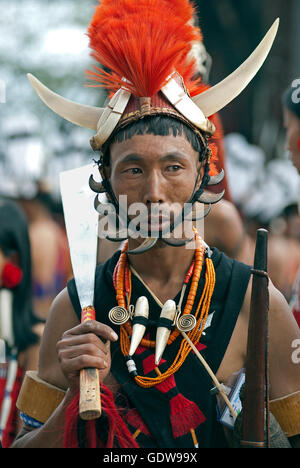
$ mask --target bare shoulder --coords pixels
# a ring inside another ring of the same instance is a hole
[[[65,331],[78,325],[79,321],[76,315],[67,291],[66,287],[54,300],[50,309],[41,343],[39,361],[39,368],[38,373],[40,378],[60,388],[65,389],[67,388],[67,382],[61,370],[57,356],[56,345]]]
[[[269,339],[270,368],[271,398],[278,398],[294,392],[300,390],[300,367],[298,361],[293,360],[294,343],[299,342],[300,336],[300,330],[284,296],[271,283],[269,289],[270,295],[269,329],[270,341]]]
[[[221,228],[222,235],[227,232],[227,230],[231,232],[231,234],[237,230],[242,231],[243,229],[240,216],[235,206],[230,202],[225,200],[221,200],[210,208],[211,210],[205,221],[205,230],[206,228],[205,237],[209,236],[211,245],[215,245],[215,242],[218,242],[219,234]]]
[[[269,359],[270,393],[271,399],[279,398],[286,395],[294,392],[300,390],[300,367],[298,361],[293,360],[294,344],[299,343],[300,335],[300,331],[287,302],[282,293],[269,281],[269,337],[268,341]],[[245,298],[244,304],[241,312],[244,325],[249,325],[251,298],[251,290],[252,283],[250,282]]]
[[[295,335],[299,338],[300,331],[298,326],[291,312],[288,304],[285,298],[281,292],[275,287],[271,280],[269,280],[269,318],[270,334],[278,330],[282,330],[282,333],[289,331],[293,337]],[[252,288],[252,276],[249,282],[241,312],[244,320],[248,324],[250,316],[250,312]]]
[[[300,388],[300,368],[299,359],[292,359],[295,354],[295,343],[300,348],[300,331],[286,300],[279,290],[269,281],[269,331],[268,336],[270,389],[270,399],[279,398],[299,390]],[[228,347],[218,372],[217,376],[224,382],[234,373],[245,367],[247,354],[247,346],[248,330],[250,317],[252,286],[252,278],[251,276],[240,313]]]
[[[222,199],[217,203],[212,206],[211,211],[207,218],[210,219],[213,224],[217,224],[222,223],[222,225],[235,226],[239,226],[241,222],[241,219],[238,211],[234,204],[224,199]]]
[[[234,204],[226,200],[222,200],[213,206],[210,213],[205,220],[205,239],[208,244],[216,247],[232,258],[236,258],[247,263],[252,257],[252,247],[249,243],[249,236],[247,236],[242,220],[238,211]]]

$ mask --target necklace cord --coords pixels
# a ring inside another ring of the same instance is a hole
[[[196,326],[186,334],[196,348],[199,342],[205,326],[215,285],[215,272],[213,262],[208,255],[205,260],[206,267],[204,288],[195,312]],[[128,260],[126,252],[128,247],[128,243],[126,243],[122,250],[121,255],[113,275],[116,298],[119,306],[126,308],[127,301],[127,309],[130,304],[132,289],[131,271],[129,267]],[[196,246],[193,270],[191,274],[191,266],[185,279],[184,286],[189,282],[190,277],[192,277],[191,285],[186,303],[182,315],[191,314],[199,284],[205,251],[205,248],[198,233],[195,231]],[[188,342],[184,339],[182,339],[177,353],[172,364],[165,372],[159,374],[155,377],[149,377],[138,375],[135,376],[135,380],[138,385],[145,388],[149,388],[161,383],[180,369],[192,349]],[[130,338],[132,334],[132,324],[129,319],[125,324],[121,325],[120,330],[120,340],[121,350],[124,357],[128,356],[130,345]],[[172,345],[181,333],[176,327],[169,336],[168,345]],[[155,348],[155,341],[143,338],[140,344],[147,348]]]

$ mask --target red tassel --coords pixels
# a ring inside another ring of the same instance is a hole
[[[182,436],[189,433],[192,429],[196,429],[200,424],[204,423],[206,419],[204,415],[195,403],[186,398],[181,394],[179,393],[170,400],[171,418],[171,424],[174,438]]]
[[[174,438],[176,438],[187,434],[192,430],[197,428],[201,424],[205,422],[206,418],[199,408],[194,402],[189,400],[180,393],[178,392],[174,375],[172,375],[154,387],[162,393],[166,394],[171,390],[173,395],[176,391],[176,396],[171,397],[169,401],[170,405],[170,419]],[[147,374],[153,370],[155,366],[154,361],[154,355],[149,355],[143,362],[144,373]]]
[[[8,262],[4,265],[2,273],[2,285],[3,287],[8,289],[12,289],[18,286],[20,283],[22,279],[23,275],[21,268],[16,265],[13,264]]]
[[[8,420],[5,427],[2,438],[2,444],[3,448],[9,448],[14,441],[17,434],[17,423],[19,417],[17,413],[16,403],[21,386],[22,381],[23,377],[23,370],[19,367],[18,367],[16,379],[12,389],[11,396],[11,408]],[[0,408],[4,397],[5,387],[7,374],[4,379],[0,379]]]
[[[173,435],[176,438],[189,433],[191,429],[195,429],[207,419],[205,417],[196,404],[183,396],[177,389],[174,374],[163,382],[155,386],[161,393],[166,393],[171,390],[177,394],[170,399],[170,417]]]
[[[102,411],[107,417],[109,426],[107,443],[105,443],[98,438],[96,428],[97,423],[101,424],[100,420],[88,421],[86,423],[86,448],[113,448],[117,447],[124,448],[137,448],[139,447],[137,443],[133,438],[126,425],[120,415],[118,410],[115,405],[112,393],[108,389],[108,388],[102,385],[101,388],[101,393]],[[63,448],[78,448],[78,444],[77,427],[79,415],[79,395],[77,395],[70,404],[66,412],[66,421]]]
[[[64,435],[64,439],[63,448],[78,448],[77,430],[77,426],[79,407],[79,393],[73,400],[69,406],[66,411],[66,419]]]

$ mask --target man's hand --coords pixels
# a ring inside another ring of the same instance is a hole
[[[66,288],[57,297],[53,303],[49,313],[41,344],[38,375],[44,381],[66,391],[65,398],[42,427],[38,429],[24,427],[21,431],[13,446],[15,448],[63,448],[63,442],[67,408],[72,401],[79,388],[79,375],[81,369],[90,367],[99,369],[99,374],[101,382],[109,373],[111,364],[110,341],[115,341],[119,338],[110,327],[93,320],[80,324],[73,308]]]
[[[111,364],[110,345],[110,341],[115,341],[119,338],[114,331],[108,326],[93,320],[89,320],[64,332],[61,338],[57,343],[57,347],[58,360],[60,364],[62,372],[69,384],[70,389],[77,390],[79,386],[79,375],[81,369],[88,368],[98,368],[101,383],[109,373]]]

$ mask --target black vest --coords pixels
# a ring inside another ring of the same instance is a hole
[[[118,341],[111,346],[112,361],[111,372],[123,389],[116,401],[132,433],[139,429],[137,440],[141,447],[162,448],[194,448],[196,438],[199,448],[217,448],[226,446],[223,428],[217,420],[216,400],[208,391],[215,385],[192,350],[181,368],[164,382],[154,387],[146,389],[138,386],[129,375],[124,357]],[[216,274],[216,284],[209,312],[210,326],[206,328],[197,347],[215,374],[224,356],[236,323],[244,298],[251,272],[250,267],[228,257],[214,248],[212,256]],[[112,279],[114,269],[121,253],[117,251],[112,258],[96,268],[95,299],[96,318],[99,322],[106,323],[119,334],[119,327],[112,325],[108,318],[108,311],[117,304]],[[150,317],[153,321],[158,320],[161,311],[159,306],[138,278],[132,275],[132,292],[131,303],[135,304],[139,296],[146,296],[149,301]],[[153,350],[139,347],[134,357],[139,374],[155,378]],[[167,347],[162,357],[163,361],[159,368],[162,373],[171,365],[177,353],[182,338],[180,334],[173,344]],[[81,310],[74,280],[68,282],[68,291],[77,316],[80,320]],[[194,305],[195,309],[203,291],[205,267],[203,267]],[[151,339],[155,339],[156,327],[152,324],[146,331]],[[173,299],[178,303],[181,292]],[[185,300],[188,292],[187,288]]]

